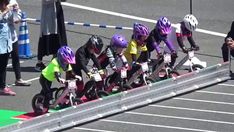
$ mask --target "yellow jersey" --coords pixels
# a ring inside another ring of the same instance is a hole
[[[140,55],[142,51],[147,51],[147,48],[145,44],[143,45],[145,46],[139,46],[135,40],[133,39],[129,42],[128,46],[124,52],[124,56],[125,56],[129,64],[130,63],[132,62],[132,54],[137,56],[135,57],[137,58],[137,60]]]

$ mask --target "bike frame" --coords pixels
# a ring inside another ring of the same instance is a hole
[[[65,87],[64,86],[64,91],[62,93],[59,97],[60,98],[58,98],[54,101],[52,105],[49,106],[52,108],[56,108],[59,103],[64,103],[68,100],[66,99],[65,99],[68,94],[69,94],[69,100],[72,106],[74,105],[73,99],[76,98],[76,94],[75,92],[77,88],[76,83],[76,79],[72,80],[69,80],[65,81],[69,84]]]
[[[168,66],[171,61],[171,54],[167,53],[164,53],[164,55],[163,59],[159,61],[159,64],[149,77],[150,78],[154,79],[159,77],[159,72],[165,67],[166,72],[167,76],[169,75],[169,71],[172,70],[169,66]]]
[[[141,68],[136,71],[131,77],[126,84],[129,85],[130,85],[141,75],[143,75],[143,80],[146,85],[147,85],[146,78],[148,76],[149,66],[148,68],[148,63],[146,62],[142,62],[144,63],[140,63]]]
[[[193,71],[192,65],[193,67],[194,63],[192,61],[193,56],[194,58],[194,50],[190,49],[185,57],[172,69],[176,71],[178,70],[182,67],[185,62],[189,60],[189,66],[191,71]]]

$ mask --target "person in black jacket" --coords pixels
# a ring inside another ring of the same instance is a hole
[[[95,67],[97,67],[99,71],[100,70],[102,69],[100,64],[95,54],[99,55],[101,53],[103,46],[103,42],[101,38],[95,35],[92,35],[86,43],[86,44],[82,46],[78,49],[77,50],[75,55],[76,63],[77,64],[73,64],[72,67],[75,74],[81,76],[82,78],[82,69],[90,78],[92,74],[91,73],[87,67],[88,62],[89,64],[90,58],[93,62]],[[82,81],[78,81],[77,83],[78,93],[82,91],[83,91],[84,85],[83,78]]]
[[[233,42],[234,36],[234,22],[233,20],[231,27],[231,28],[224,40],[224,43],[221,48],[222,52],[223,60],[224,62],[229,61],[229,57],[228,54],[229,56],[228,48],[230,48],[230,55],[233,56],[234,56],[234,40]]]

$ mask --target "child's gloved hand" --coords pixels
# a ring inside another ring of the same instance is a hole
[[[104,74],[105,74],[104,70],[99,70],[99,72],[98,70],[99,74],[103,75]]]
[[[82,80],[82,77],[81,76],[75,75],[76,76],[74,77],[80,81]]]
[[[94,75],[90,72],[87,73],[88,77],[88,78],[92,78],[93,76]]]
[[[59,82],[62,84],[65,84],[66,80],[62,78],[59,78]]]

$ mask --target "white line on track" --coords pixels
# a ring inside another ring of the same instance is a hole
[[[96,12],[110,15],[115,16],[126,18],[130,19],[143,21],[145,22],[156,23],[156,20],[144,18],[142,17],[134,16],[126,14],[110,11],[96,8],[84,6],[83,5],[79,5],[65,2],[63,3],[62,4],[62,5],[71,7],[75,8],[79,8],[80,9],[92,11]],[[223,37],[226,37],[226,34],[222,33],[214,32],[215,31],[210,31],[202,29],[196,29],[197,32],[199,32],[211,35]],[[171,25],[174,26],[174,24]]]
[[[217,85],[224,86],[234,87],[234,85],[230,84],[221,83],[223,84],[219,84]]]
[[[79,127],[75,127],[72,129],[80,130],[84,130],[98,132],[116,132],[114,131],[103,130],[97,129],[85,128]]]
[[[7,67],[13,66],[12,65],[12,64],[8,64]],[[24,63],[24,61],[20,61],[20,64]]]
[[[190,131],[205,132],[214,132],[216,131],[204,130],[200,129],[186,128],[180,127],[170,126],[162,125],[152,124],[140,123],[132,122],[115,120],[101,119],[100,121],[113,123],[128,124],[133,125],[146,126],[150,127],[165,128],[172,129],[185,130]]]
[[[206,91],[202,90],[203,91],[197,91],[195,92],[202,93],[215,94],[219,95],[223,95],[234,96],[234,94],[233,93],[229,93],[217,92]]]
[[[210,103],[217,104],[230,105],[234,106],[234,103],[224,102],[213,101],[203,100],[194,99],[184,98],[174,98],[172,99],[178,100],[191,101],[195,102],[199,102]]]
[[[166,115],[154,114],[147,113],[133,112],[126,112],[124,113],[136,115],[146,116],[155,117],[170,118],[175,119],[188,120],[192,121],[207,122],[221,124],[234,125],[234,122],[219,121],[215,120],[202,119],[196,118],[183,117],[173,116]]]
[[[234,113],[230,112],[220,111],[207,110],[201,109],[188,108],[182,107],[169,106],[161,105],[148,105],[151,107],[157,107],[161,108],[174,109],[183,110],[194,111],[201,112],[214,113],[221,114],[234,115]]]

